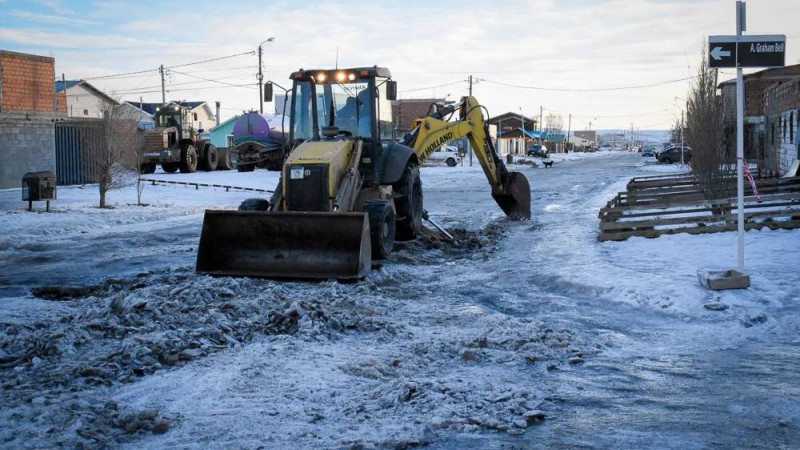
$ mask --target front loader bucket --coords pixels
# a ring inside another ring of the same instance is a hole
[[[505,213],[509,219],[515,220],[530,219],[531,213],[531,195],[529,183],[525,175],[519,172],[508,172],[508,176],[504,183],[502,190],[494,187],[491,194],[497,203]]]
[[[204,217],[197,258],[196,271],[212,275],[245,276],[275,278],[334,278],[339,279],[362,278],[369,273],[371,266],[371,249],[367,214],[361,213],[297,212],[230,211],[220,210],[207,210]]]

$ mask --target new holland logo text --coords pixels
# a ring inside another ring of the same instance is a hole
[[[437,148],[449,141],[453,139],[453,132],[449,131],[437,139],[428,146],[425,150],[425,154],[426,158]]]

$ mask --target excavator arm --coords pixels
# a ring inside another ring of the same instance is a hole
[[[498,155],[489,136],[487,126],[483,118],[483,108],[474,97],[463,97],[459,103],[434,110],[426,117],[422,118],[405,143],[412,148],[421,162],[425,160],[438,148],[447,143],[466,136],[476,156],[492,189],[492,196],[509,218],[516,220],[530,218],[530,187],[527,179],[522,173],[509,171]],[[459,120],[451,122],[445,118],[459,110]]]

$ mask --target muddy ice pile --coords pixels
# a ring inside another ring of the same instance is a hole
[[[309,422],[325,419],[366,427],[333,428],[308,443],[352,447],[381,445],[400,446],[436,441],[436,431],[464,432],[499,430],[516,435],[545,418],[547,396],[529,387],[529,383],[496,385],[488,390],[467,379],[451,379],[444,375],[453,370],[489,377],[496,369],[519,371],[535,377],[564,365],[580,363],[587,347],[568,330],[500,315],[475,324],[450,323],[437,301],[405,303],[421,289],[413,281],[419,263],[433,265],[459,256],[485,257],[502,231],[492,228],[483,233],[455,232],[458,241],[448,244],[431,237],[398,251],[391,270],[379,271],[360,283],[280,283],[275,281],[198,276],[186,268],[158,274],[144,273],[132,279],[110,280],[99,286],[39,288],[32,292],[43,300],[29,299],[34,304],[45,301],[58,302],[57,320],[19,319],[0,324],[0,371],[2,382],[0,446],[12,448],[85,448],[112,447],[153,435],[180,436],[182,427],[192,428],[192,421],[185,411],[165,411],[164,405],[133,407],[113,400],[116,389],[193,363],[217,352],[288,335],[297,345],[296,359],[322,345],[333,345],[346,338],[353,353],[334,363],[352,390],[323,406]],[[371,436],[362,431],[387,423],[409,423],[412,430]],[[358,347],[372,348],[377,341],[389,349],[379,358],[360,358]],[[269,401],[279,410],[286,399],[277,391]],[[301,437],[282,433],[287,446]],[[322,406],[315,402],[306,406],[316,411]],[[188,434],[203,434],[202,430],[191,429]]]

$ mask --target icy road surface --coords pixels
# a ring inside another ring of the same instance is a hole
[[[532,187],[533,219],[509,223],[495,204],[479,167],[427,167],[422,170],[426,209],[460,239],[456,245],[429,239],[399,246],[390,260],[361,283],[296,282],[208,277],[192,273],[203,208],[232,208],[253,194],[148,185],[143,196],[149,207],[136,207],[133,190],[111,194],[117,210],[97,211],[95,190],[62,187],[52,215],[23,212],[18,190],[0,191],[0,218],[7,234],[0,239],[2,307],[0,311],[0,367],[3,389],[0,416],[0,447],[249,448],[406,448],[422,444],[434,449],[493,448],[798,448],[800,444],[800,285],[798,281],[800,230],[747,232],[747,269],[754,285],[746,291],[710,292],[700,287],[694,274],[699,268],[732,266],[737,258],[735,233],[597,243],[597,212],[629,179],[681,168],[653,165],[634,153],[560,156],[550,169],[510,166],[526,174]],[[274,173],[173,175],[171,179],[227,178],[225,184],[272,189]]]

